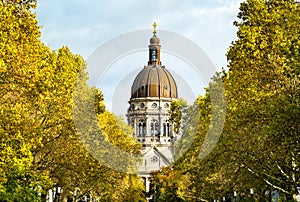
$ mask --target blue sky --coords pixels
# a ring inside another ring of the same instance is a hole
[[[226,50],[234,39],[236,39],[236,29],[233,25],[233,21],[237,20],[237,16],[241,0],[191,0],[187,1],[169,0],[126,0],[122,1],[116,0],[105,1],[101,0],[52,0],[50,1],[39,1],[36,12],[39,23],[42,27],[42,39],[44,43],[55,49],[65,45],[69,47],[73,53],[81,54],[86,60],[103,43],[123,33],[144,29],[151,29],[152,22],[156,21],[158,25],[158,37],[159,35],[159,29],[171,31],[182,35],[190,39],[205,51],[215,65],[218,70],[226,66]],[[117,86],[120,86],[120,81],[124,80],[126,74],[116,74],[125,65],[129,65],[133,67],[130,71],[134,75],[147,61],[147,53],[136,53],[123,58],[116,62],[111,67],[111,73],[99,84],[104,93],[108,108],[112,109],[114,93],[118,91]],[[176,74],[181,76],[191,88],[195,98],[199,94],[203,93],[203,84],[193,75],[192,71],[187,71],[188,67],[184,68],[176,68],[176,66],[189,66],[174,56],[166,56],[164,61],[167,67]],[[126,105],[130,95],[130,82],[128,82],[129,88],[124,97]],[[122,114],[117,108],[116,113]],[[144,38],[151,38],[150,34]],[[162,47],[163,50],[163,41],[161,41]]]

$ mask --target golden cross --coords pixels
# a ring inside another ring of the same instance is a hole
[[[155,21],[152,26],[154,27],[153,35],[154,34],[158,33],[156,31],[157,23]]]

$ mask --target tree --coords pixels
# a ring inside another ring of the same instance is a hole
[[[85,61],[81,56],[72,54],[70,50],[66,47],[53,51],[39,40],[40,33],[36,18],[32,10],[37,2],[29,0],[30,1],[0,1],[0,83],[1,87],[0,96],[0,145],[1,149],[0,156],[0,201],[39,201],[38,192],[45,192],[55,183],[62,187],[62,197],[68,196],[76,187],[81,196],[89,194],[101,196],[103,201],[112,200],[128,200],[134,196],[141,199],[143,186],[139,177],[135,175],[131,175],[114,170],[102,164],[90,154],[84,146],[74,122],[74,113],[77,109],[73,102],[92,102],[92,107],[83,110],[92,110],[95,115],[95,124],[101,123],[103,127],[112,127],[102,129],[108,140],[127,151],[129,155],[137,153],[139,146],[130,136],[131,130],[118,118],[106,111],[101,90],[89,87],[86,82],[88,78]],[[101,143],[100,133],[92,133],[100,131],[91,130],[94,125],[87,127],[89,131],[86,141]],[[83,120],[89,123],[85,116],[81,116]],[[75,85],[79,90],[74,92]]]
[[[182,98],[178,99],[180,100],[175,100],[171,102],[170,109],[170,116],[169,120],[173,125],[174,123],[174,132],[177,134],[179,134],[181,126],[182,117],[185,113],[187,109],[188,105],[187,101],[186,101]]]
[[[33,159],[34,157],[31,151],[42,144],[35,128],[39,125],[39,121],[35,119],[36,113],[34,104],[40,98],[34,83],[41,79],[42,82],[44,75],[37,72],[42,71],[47,72],[47,67],[43,68],[43,58],[47,57],[48,49],[39,40],[40,32],[34,15],[29,9],[24,1],[24,7],[17,6],[8,1],[0,1],[0,33],[1,37],[0,42],[0,82],[1,88],[0,95],[1,99],[0,108],[1,119],[0,128],[0,145],[1,149],[0,160],[1,181],[0,188],[0,198],[3,200],[18,200],[19,195],[26,195],[25,201],[34,201],[37,193],[37,187],[48,183],[48,178],[41,173],[34,172]]]
[[[174,201],[197,201],[204,198],[196,193],[199,186],[204,184],[199,183],[199,177],[196,182],[195,179],[200,167],[199,153],[209,127],[211,119],[211,106],[208,92],[205,96],[199,96],[192,106],[187,107],[181,121],[182,135],[175,145],[175,152],[176,162],[172,166],[165,168],[160,171],[153,173],[152,177],[156,187],[156,196],[158,201],[164,201],[172,199]],[[203,192],[202,186],[201,191]]]
[[[299,26],[300,12],[299,2],[290,0],[285,1],[281,0],[249,0],[241,4],[239,16],[240,21],[235,23],[239,30],[237,34],[238,38],[231,46],[227,54],[229,71],[224,71],[218,76],[223,80],[227,99],[227,112],[225,126],[218,143],[212,152],[201,161],[195,157],[202,148],[201,143],[206,144],[202,137],[210,127],[212,111],[212,91],[208,90],[205,95],[206,99],[200,99],[196,116],[200,116],[196,134],[194,132],[195,139],[190,148],[172,167],[177,173],[176,177],[171,177],[167,179],[169,183],[175,182],[179,178],[188,174],[191,176],[188,184],[189,188],[185,192],[185,199],[191,201],[196,199],[205,201],[224,196],[228,198],[232,197],[233,191],[237,191],[240,197],[248,197],[250,188],[254,188],[256,194],[255,196],[259,201],[264,200],[266,191],[278,190],[283,199],[292,200],[299,182],[299,132],[300,125],[299,120],[300,109],[299,100],[299,74],[300,66],[299,55],[300,51],[299,34]],[[166,183],[163,179],[158,185]]]
[[[299,3],[295,1],[272,0],[268,1],[248,1],[241,4],[240,21],[235,23],[239,28],[237,41],[233,43],[228,53],[229,69],[225,79],[225,84],[229,103],[228,108],[231,115],[227,125],[226,134],[231,137],[232,147],[236,149],[233,153],[240,166],[247,170],[253,177],[261,179],[267,187],[279,190],[291,198],[295,191],[295,187],[299,185],[299,175],[295,173],[299,170],[299,151],[298,145],[299,141],[299,63],[299,24],[300,10]]]

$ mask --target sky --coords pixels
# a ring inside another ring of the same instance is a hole
[[[229,47],[232,41],[236,40],[236,35],[237,29],[232,24],[236,20],[241,0],[190,0],[186,1],[170,0],[123,0],[125,1],[115,0],[106,1],[100,0],[52,0],[50,1],[39,1],[36,12],[42,34],[42,41],[53,49],[59,48],[63,46],[68,46],[72,52],[83,56],[88,62],[95,51],[104,44],[123,34],[138,30],[151,29],[154,21],[158,24],[158,38],[160,30],[165,30],[179,34],[189,39],[199,46],[208,56],[218,71],[227,66],[226,55],[226,51]],[[123,55],[116,60],[112,61],[107,71],[102,75],[97,84],[103,91],[108,109],[120,115],[126,113],[127,106],[130,95],[130,86],[133,82],[135,76],[143,67],[147,63],[148,55],[147,51],[148,41],[152,35],[151,30],[149,30],[149,35],[145,35],[145,50],[128,53]],[[188,62],[177,56],[166,52],[162,52],[162,62],[172,73],[176,81],[180,83],[179,95],[191,102],[200,94],[204,93],[205,82],[200,79]],[[162,50],[165,42],[161,41]]]

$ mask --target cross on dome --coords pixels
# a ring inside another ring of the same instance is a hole
[[[156,31],[157,23],[155,21],[152,25],[154,29],[153,33],[155,36],[157,32]]]

